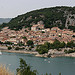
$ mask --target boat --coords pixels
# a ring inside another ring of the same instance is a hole
[[[0,55],[2,55],[2,52],[0,50]]]
[[[46,59],[43,60],[46,61]]]
[[[50,61],[47,62],[50,63]]]

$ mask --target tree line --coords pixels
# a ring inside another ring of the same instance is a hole
[[[66,44],[65,42],[61,42],[56,39],[54,42],[54,43],[45,42],[44,44],[40,45],[37,46],[36,51],[37,51],[41,54],[48,53],[48,50],[51,49],[55,49],[60,50],[60,48],[71,48],[75,47],[75,43],[72,41],[71,41]]]

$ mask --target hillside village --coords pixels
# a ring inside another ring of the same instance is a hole
[[[60,28],[56,27],[50,28],[52,29],[46,28],[45,30],[43,22],[40,21],[36,24],[32,25],[31,30],[27,29],[29,28],[24,28],[21,30],[17,31],[8,29],[8,27],[3,28],[1,32],[0,30],[0,40],[1,42],[5,42],[8,41],[13,43],[16,44],[20,42],[24,43],[26,45],[27,40],[32,40],[34,44],[34,45],[38,45],[43,44],[46,42],[48,42],[53,43],[55,40],[56,39],[60,41],[61,42],[65,41],[64,42],[66,43],[72,41],[74,41],[75,43],[75,32],[73,32],[73,31],[69,29],[65,29],[61,30]],[[27,39],[26,40],[22,38],[25,36]]]

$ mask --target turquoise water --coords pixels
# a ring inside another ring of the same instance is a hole
[[[16,75],[16,68],[20,67],[19,66],[19,58],[23,58],[27,63],[28,65],[29,63],[32,67],[32,69],[36,69],[39,73],[39,75],[44,74],[47,72],[47,73],[51,73],[53,75],[58,75],[60,71],[62,74],[63,75],[75,75],[75,58],[69,57],[65,57],[51,58],[46,58],[36,57],[33,55],[29,54],[25,54],[13,53],[9,53],[3,52],[2,56],[1,54],[0,57],[0,64],[6,64],[6,67],[7,65],[12,72],[14,71]]]

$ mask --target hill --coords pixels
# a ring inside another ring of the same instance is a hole
[[[11,19],[12,18],[0,18],[0,24],[4,23],[8,23]]]
[[[29,12],[28,12],[25,14],[19,15],[16,17],[10,20],[10,22],[6,24],[6,26],[7,26],[11,29],[18,30],[23,28],[21,27],[30,27],[34,24],[35,24],[40,21],[44,21],[43,22],[45,26],[45,28],[51,28],[55,26],[57,26],[62,29],[64,28],[68,28],[74,30],[75,32],[75,7],[71,7],[61,6],[62,7],[58,6],[60,7],[55,7],[47,8],[36,10]],[[5,26],[5,23],[4,25],[3,23],[0,27],[1,28]]]

